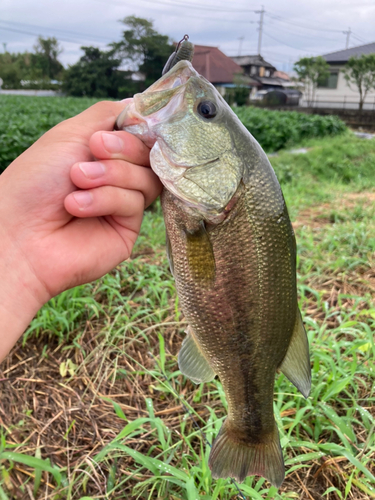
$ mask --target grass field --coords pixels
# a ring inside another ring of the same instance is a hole
[[[237,498],[266,499],[375,499],[375,343],[375,141],[364,141],[347,134],[340,137],[306,142],[307,154],[293,155],[285,151],[271,159],[281,182],[296,232],[298,248],[298,287],[300,304],[310,343],[313,379],[311,396],[306,401],[281,374],[276,381],[274,407],[287,469],[286,480],[278,491],[261,478],[248,477],[244,483],[237,486],[229,480],[212,480],[207,465],[209,447],[224,419],[226,403],[219,380],[197,386],[183,377],[178,370],[176,359],[186,326],[179,308],[164,249],[164,227],[159,205],[146,213],[142,232],[131,259],[97,282],[68,291],[48,303],[34,320],[26,334],[2,365],[0,409],[1,427],[0,455],[1,471],[0,499],[142,499],[227,500]]]

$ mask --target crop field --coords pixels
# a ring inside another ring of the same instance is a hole
[[[131,258],[98,281],[64,292],[44,306],[0,368],[0,500],[46,499],[88,500],[92,499],[225,500],[243,499],[360,500],[375,498],[375,174],[375,140],[361,140],[347,131],[333,137],[304,139],[305,154],[293,154],[284,149],[270,158],[281,183],[296,233],[298,252],[298,283],[299,301],[310,344],[312,373],[312,392],[306,400],[282,374],[278,375],[275,384],[274,408],[286,465],[286,479],[278,490],[259,477],[248,477],[244,483],[236,484],[230,480],[212,480],[207,464],[210,446],[226,415],[226,404],[220,380],[195,386],[178,371],[177,356],[186,327],[166,258],[163,218],[158,204],[146,212],[141,233]]]
[[[45,132],[61,121],[74,116],[99,100],[94,98],[54,97],[36,97],[0,95],[0,172],[4,170],[12,161],[41,136]],[[251,107],[236,108],[236,113],[266,151],[275,151],[286,146],[290,146],[308,138],[321,137],[343,133],[346,128],[344,123],[336,117],[332,116],[326,117],[302,114],[294,112],[283,112],[264,110]]]

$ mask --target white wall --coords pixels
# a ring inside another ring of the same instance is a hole
[[[318,88],[316,89],[314,106],[321,107],[329,107],[351,109],[358,109],[359,103],[359,94],[358,90],[352,90],[348,85],[344,77],[343,66],[331,66],[332,71],[339,71],[337,86],[335,89],[325,88]],[[367,93],[363,109],[374,110],[375,112],[375,91]],[[307,106],[307,102],[304,98],[300,105]]]

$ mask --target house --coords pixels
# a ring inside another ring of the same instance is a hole
[[[262,55],[249,55],[247,56],[237,56],[230,58],[235,62],[243,68],[245,74],[251,77],[256,78],[271,78],[276,70],[274,66],[263,59]]]
[[[214,85],[223,96],[225,95],[226,89],[234,88],[239,85],[251,87],[252,79],[243,75],[244,71],[243,68],[216,47],[211,46],[195,45],[194,55],[192,62],[193,67],[203,76]]]
[[[323,83],[319,84],[315,94],[314,106],[319,107],[353,109],[358,109],[359,101],[359,92],[354,86],[350,87],[345,79],[343,70],[349,58],[355,56],[359,57],[365,54],[375,53],[375,42],[368,44],[359,46],[326,54],[322,56],[330,66],[330,73]],[[375,110],[375,91],[373,90],[367,94],[363,109]]]
[[[252,89],[253,87],[252,96],[259,90],[278,89],[289,87],[294,85],[289,79],[285,73],[279,72],[277,70],[272,64],[268,62],[260,55],[249,55],[245,56],[237,56],[230,58],[244,69],[244,73],[253,80]]]

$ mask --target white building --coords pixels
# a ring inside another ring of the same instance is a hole
[[[314,107],[320,107],[348,109],[358,109],[359,103],[359,93],[356,87],[350,88],[344,77],[343,69],[349,58],[355,56],[359,57],[365,54],[375,53],[375,42],[368,44],[326,54],[322,56],[330,66],[330,74],[327,78],[324,83],[320,84],[316,90],[314,103]],[[373,90],[367,94],[363,108],[369,110],[375,110],[375,91]]]

